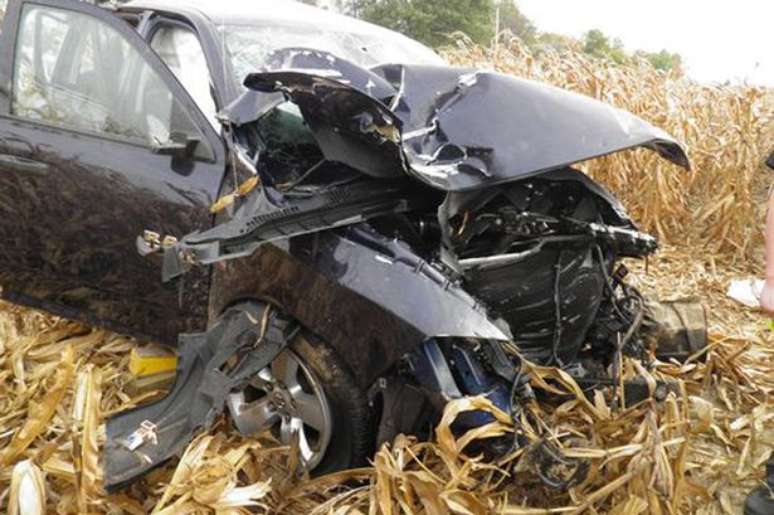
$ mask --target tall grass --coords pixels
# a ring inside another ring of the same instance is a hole
[[[448,61],[457,65],[493,68],[497,71],[542,81],[597,98],[634,113],[665,130],[685,144],[692,163],[692,171],[686,171],[645,150],[630,151],[592,161],[582,166],[585,171],[611,188],[619,195],[641,227],[658,235],[662,241],[693,246],[732,259],[748,258],[760,242],[763,201],[768,179],[762,164],[767,152],[774,148],[774,90],[744,85],[706,85],[695,82],[678,73],[659,71],[643,58],[626,67],[589,57],[576,48],[563,51],[544,49],[536,54],[515,39],[492,50],[459,39],[457,45],[441,51]]]

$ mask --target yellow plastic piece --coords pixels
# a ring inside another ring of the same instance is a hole
[[[167,350],[162,348],[151,346],[132,349],[130,356],[129,369],[130,373],[136,377],[142,377],[167,372],[175,372],[177,365],[177,358],[174,354]]]

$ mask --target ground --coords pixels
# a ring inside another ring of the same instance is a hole
[[[49,511],[64,513],[88,511],[142,513],[157,507],[168,513],[207,511],[254,503],[253,510],[284,513],[367,513],[378,504],[382,513],[415,511],[430,513],[550,513],[525,506],[604,513],[738,513],[745,494],[762,478],[762,466],[773,444],[771,393],[774,383],[774,348],[768,318],[724,297],[729,280],[750,273],[750,265],[714,264],[705,254],[667,247],[647,264],[630,262],[631,276],[646,292],[662,297],[700,296],[707,305],[713,345],[707,364],[667,365],[655,372],[681,379],[684,393],[661,404],[649,403],[618,412],[598,403],[586,404],[576,399],[559,405],[534,405],[524,427],[538,440],[555,438],[567,444],[574,436],[573,453],[593,463],[589,481],[564,492],[551,491],[534,482],[532,447],[492,464],[466,455],[465,445],[476,437],[508,434],[512,427],[507,417],[478,434],[456,439],[447,428],[456,411],[472,407],[461,403],[449,407],[432,443],[424,444],[402,437],[378,453],[373,467],[312,480],[297,476],[286,449],[277,447],[270,437],[253,440],[237,436],[224,418],[210,433],[194,441],[181,461],[153,472],[123,494],[108,496],[101,492],[99,455],[104,418],[144,400],[132,397],[127,368],[129,350],[139,342],[6,304],[0,312],[0,503],[5,507],[17,494],[9,490],[14,466],[28,458]],[[536,377],[559,379],[550,369],[535,369]]]

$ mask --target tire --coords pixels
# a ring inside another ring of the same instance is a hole
[[[300,330],[286,349],[252,380],[244,390],[230,394],[228,404],[232,419],[241,433],[246,435],[257,434],[270,428],[283,443],[288,444],[295,439],[299,444],[301,459],[305,458],[313,476],[364,465],[374,451],[375,433],[373,412],[368,404],[367,395],[356,383],[350,371],[333,349],[308,331]]]
[[[313,470],[314,476],[364,465],[373,454],[375,441],[373,413],[368,404],[367,394],[358,387],[350,371],[334,351],[319,339],[308,333],[302,332],[291,345],[291,348],[314,373],[322,385],[333,413],[333,435],[323,459]]]

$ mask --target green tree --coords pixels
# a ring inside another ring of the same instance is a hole
[[[476,43],[489,44],[493,35],[493,0],[353,0],[351,13],[367,21],[381,25],[409,36],[432,47],[437,47],[449,42],[448,35],[458,31],[464,33]]]
[[[600,29],[593,29],[585,33],[583,40],[583,48],[584,52],[595,57],[609,59],[619,64],[623,64],[628,58],[624,49],[622,41],[616,38],[611,42],[610,38],[604,34]]]
[[[669,71],[673,70],[678,71],[682,71],[682,56],[678,53],[671,53],[664,49],[659,52],[647,52],[641,51],[636,53],[646,59],[657,69],[665,71]]]
[[[509,31],[518,37],[528,45],[532,45],[536,43],[538,34],[537,28],[532,21],[519,10],[516,4],[513,0],[504,0],[499,3],[500,13],[500,31]]]
[[[601,58],[605,57],[609,49],[609,39],[601,30],[593,29],[584,34],[584,44],[583,48],[584,52],[593,56]]]

